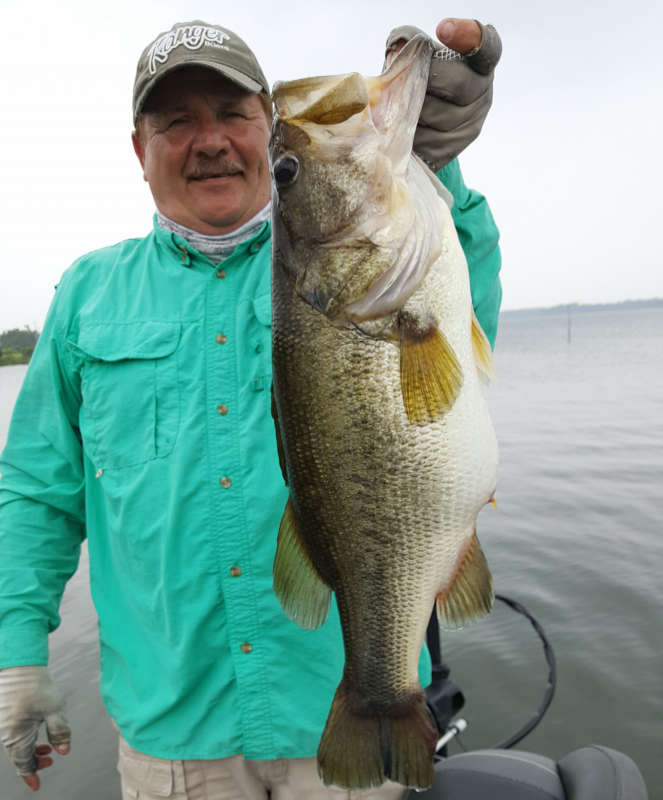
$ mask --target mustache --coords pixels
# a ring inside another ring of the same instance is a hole
[[[211,158],[198,161],[191,172],[187,176],[188,180],[201,180],[209,178],[224,177],[243,173],[243,169],[241,165],[236,162],[223,158]]]

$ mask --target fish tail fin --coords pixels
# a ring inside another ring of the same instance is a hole
[[[480,374],[490,381],[495,379],[496,374],[494,364],[491,346],[473,310],[472,312],[471,335],[475,362]]]
[[[380,786],[388,779],[416,789],[427,789],[433,782],[433,756],[438,735],[421,689],[403,699],[380,710],[371,709],[370,705],[348,690],[343,678],[336,692],[318,751],[318,769],[323,782],[350,789],[357,789]]]
[[[288,498],[278,533],[277,546],[273,567],[273,580],[274,590],[287,616],[301,627],[307,629],[316,629],[326,620],[330,605],[331,591],[328,585],[323,581],[308,554],[301,532],[298,520],[290,498]]]
[[[491,574],[475,530],[469,544],[460,558],[455,574],[447,588],[437,595],[436,602],[439,619],[445,628],[460,628],[467,622],[489,613],[492,607],[494,594]]]
[[[433,324],[421,325],[410,315],[401,314],[399,319],[400,337],[400,375],[402,396],[406,413],[410,422],[419,426],[438,420],[451,409],[462,388],[463,382],[463,372],[457,357],[444,334]]]

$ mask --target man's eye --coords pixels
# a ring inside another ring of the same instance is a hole
[[[188,118],[184,117],[178,117],[169,121],[168,126],[169,127],[177,126],[180,125],[184,124],[188,122]]]

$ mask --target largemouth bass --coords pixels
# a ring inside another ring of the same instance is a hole
[[[273,403],[281,463],[290,494],[279,531],[273,585],[286,613],[301,626],[314,629],[326,619],[332,590],[336,595],[344,638],[345,666],[317,752],[323,782],[349,788],[374,787],[389,779],[420,789],[431,786],[436,731],[418,680],[418,662],[429,616],[436,601],[441,621],[454,628],[491,610],[492,580],[475,531],[477,512],[493,497],[498,449],[477,372],[491,372],[491,349],[473,314],[467,266],[440,182],[410,150],[425,91],[432,47],[426,38],[412,39],[381,76],[369,78],[354,74],[277,83],[274,92],[276,113],[270,147],[273,176]]]

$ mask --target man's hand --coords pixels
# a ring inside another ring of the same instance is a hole
[[[0,670],[0,737],[18,773],[34,792],[40,788],[40,781],[36,772],[51,765],[54,761],[48,756],[52,748],[48,745],[35,746],[41,724],[45,721],[48,740],[58,753],[66,755],[70,748],[70,730],[63,713],[63,696],[51,679],[45,666],[22,666]]]
[[[493,73],[501,54],[501,42],[495,28],[470,19],[446,18],[437,25],[436,34],[443,46],[438,45],[432,59],[427,91],[414,139],[414,151],[436,172],[455,157],[478,136],[492,101]],[[412,25],[393,29],[387,40],[385,66],[389,65],[400,49],[414,36],[425,33]]]

